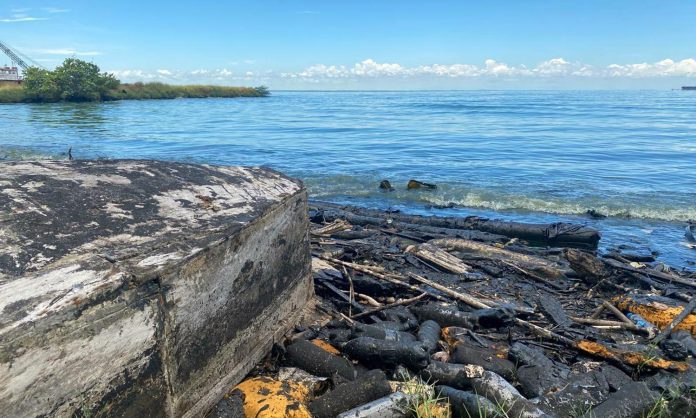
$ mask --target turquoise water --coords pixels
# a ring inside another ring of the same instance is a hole
[[[684,266],[696,260],[696,250],[688,249],[683,237],[685,221],[696,218],[696,93],[676,91],[433,91],[429,92],[277,92],[265,99],[199,99],[163,101],[132,101],[98,104],[0,105],[0,158],[31,158],[63,155],[70,146],[76,158],[154,158],[222,164],[268,165],[304,180],[314,198],[383,208],[396,207],[409,212],[444,215],[474,214],[529,221],[570,220],[594,225],[604,232],[603,246],[625,245],[659,251],[661,259],[675,266]],[[435,192],[407,192],[404,185],[411,177],[439,185]],[[398,191],[381,194],[376,187],[381,179],[389,179]],[[603,220],[594,220],[582,215],[590,208],[611,216]],[[437,209],[432,206],[455,205],[448,209]]]

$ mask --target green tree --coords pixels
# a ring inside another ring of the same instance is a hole
[[[264,86],[257,86],[259,87],[255,87],[254,89],[259,96],[265,97],[270,95],[270,91],[269,91],[268,87]]]
[[[29,67],[24,74],[23,86],[26,97],[32,101],[38,101],[53,102],[61,100],[61,91],[56,80],[53,72],[35,67]]]
[[[53,71],[49,71],[32,67],[26,71],[24,83],[25,93],[29,100],[38,101],[90,101],[109,100],[111,91],[119,87],[120,83],[112,74],[101,73],[98,65],[74,58],[69,58]]]
[[[108,98],[108,92],[118,87],[119,81],[113,75],[105,73],[101,73],[98,65],[74,58],[69,58],[64,61],[62,65],[56,68],[54,72],[56,79],[61,91],[61,96],[63,100],[70,101],[96,101]]]

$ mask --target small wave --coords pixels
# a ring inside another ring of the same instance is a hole
[[[616,195],[598,196],[583,200],[563,200],[556,197],[541,197],[527,196],[503,191],[477,190],[445,184],[435,191],[414,191],[398,190],[388,193],[379,192],[375,187],[379,182],[376,178],[371,182],[360,181],[351,176],[337,176],[323,179],[308,179],[306,182],[313,197],[323,199],[354,197],[382,200],[391,204],[422,205],[440,207],[464,207],[502,211],[525,211],[564,215],[585,215],[590,209],[609,217],[651,219],[674,222],[683,222],[696,218],[696,207],[668,207],[664,205],[640,205],[625,201],[619,201]]]
[[[38,160],[58,158],[54,155],[47,154],[45,153],[41,153],[34,150],[17,147],[8,147],[0,146],[0,161],[27,160]],[[64,156],[61,158],[65,158]]]

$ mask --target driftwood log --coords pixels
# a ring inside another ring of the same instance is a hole
[[[531,271],[544,277],[554,279],[563,277],[563,272],[553,263],[540,257],[524,254],[469,240],[461,239],[444,238],[429,241],[429,244],[448,250],[454,250],[469,253],[473,253],[493,260],[506,261],[513,264],[522,269]]]
[[[344,219],[354,225],[361,226],[371,226],[383,228],[395,228],[401,231],[408,231],[417,232],[435,237],[455,237],[476,240],[491,242],[503,242],[508,238],[503,235],[467,229],[459,229],[436,226],[423,223],[421,224],[410,223],[392,219],[390,214],[379,214],[382,216],[371,216],[361,215],[333,207],[322,210],[321,215],[324,221],[331,222],[342,219]]]
[[[374,219],[389,219],[400,224],[411,224],[459,230],[471,230],[527,240],[531,242],[545,245],[590,248],[596,248],[602,234],[595,229],[587,226],[567,223],[539,224],[529,224],[509,221],[493,220],[475,216],[463,217],[428,217],[390,213],[385,213],[380,211],[360,208],[350,208],[351,212],[346,211],[339,205],[313,201],[311,205],[322,211],[327,222],[341,217],[354,224],[361,224],[355,221],[360,217],[368,217]],[[462,237],[469,239],[477,239],[473,237]],[[349,212],[352,216],[347,216]]]
[[[406,249],[406,252],[414,254],[419,258],[449,272],[456,274],[466,274],[472,272],[472,268],[461,260],[438,247],[430,244],[422,244],[410,246]]]

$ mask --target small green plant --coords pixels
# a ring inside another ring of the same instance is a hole
[[[520,418],[518,417],[513,417],[510,415],[510,411],[511,407],[505,402],[499,402],[497,399],[494,404],[496,411],[497,418]]]
[[[592,406],[585,405],[584,403],[579,403],[572,406],[569,415],[572,418],[578,418],[582,417],[593,418],[597,418],[592,410]]]
[[[409,379],[404,382],[404,392],[409,395],[409,411],[417,418],[440,418],[440,416],[438,404],[442,403],[445,399],[439,396],[435,389],[435,384],[425,381],[419,377],[415,377]]]
[[[637,376],[647,369],[649,364],[659,359],[659,356],[657,355],[658,347],[651,343],[643,356],[643,360],[637,365],[635,371]]]
[[[666,418],[669,416],[668,407],[668,401],[667,397],[663,393],[663,395],[656,399],[655,402],[651,408],[647,413],[643,414],[642,418]]]

